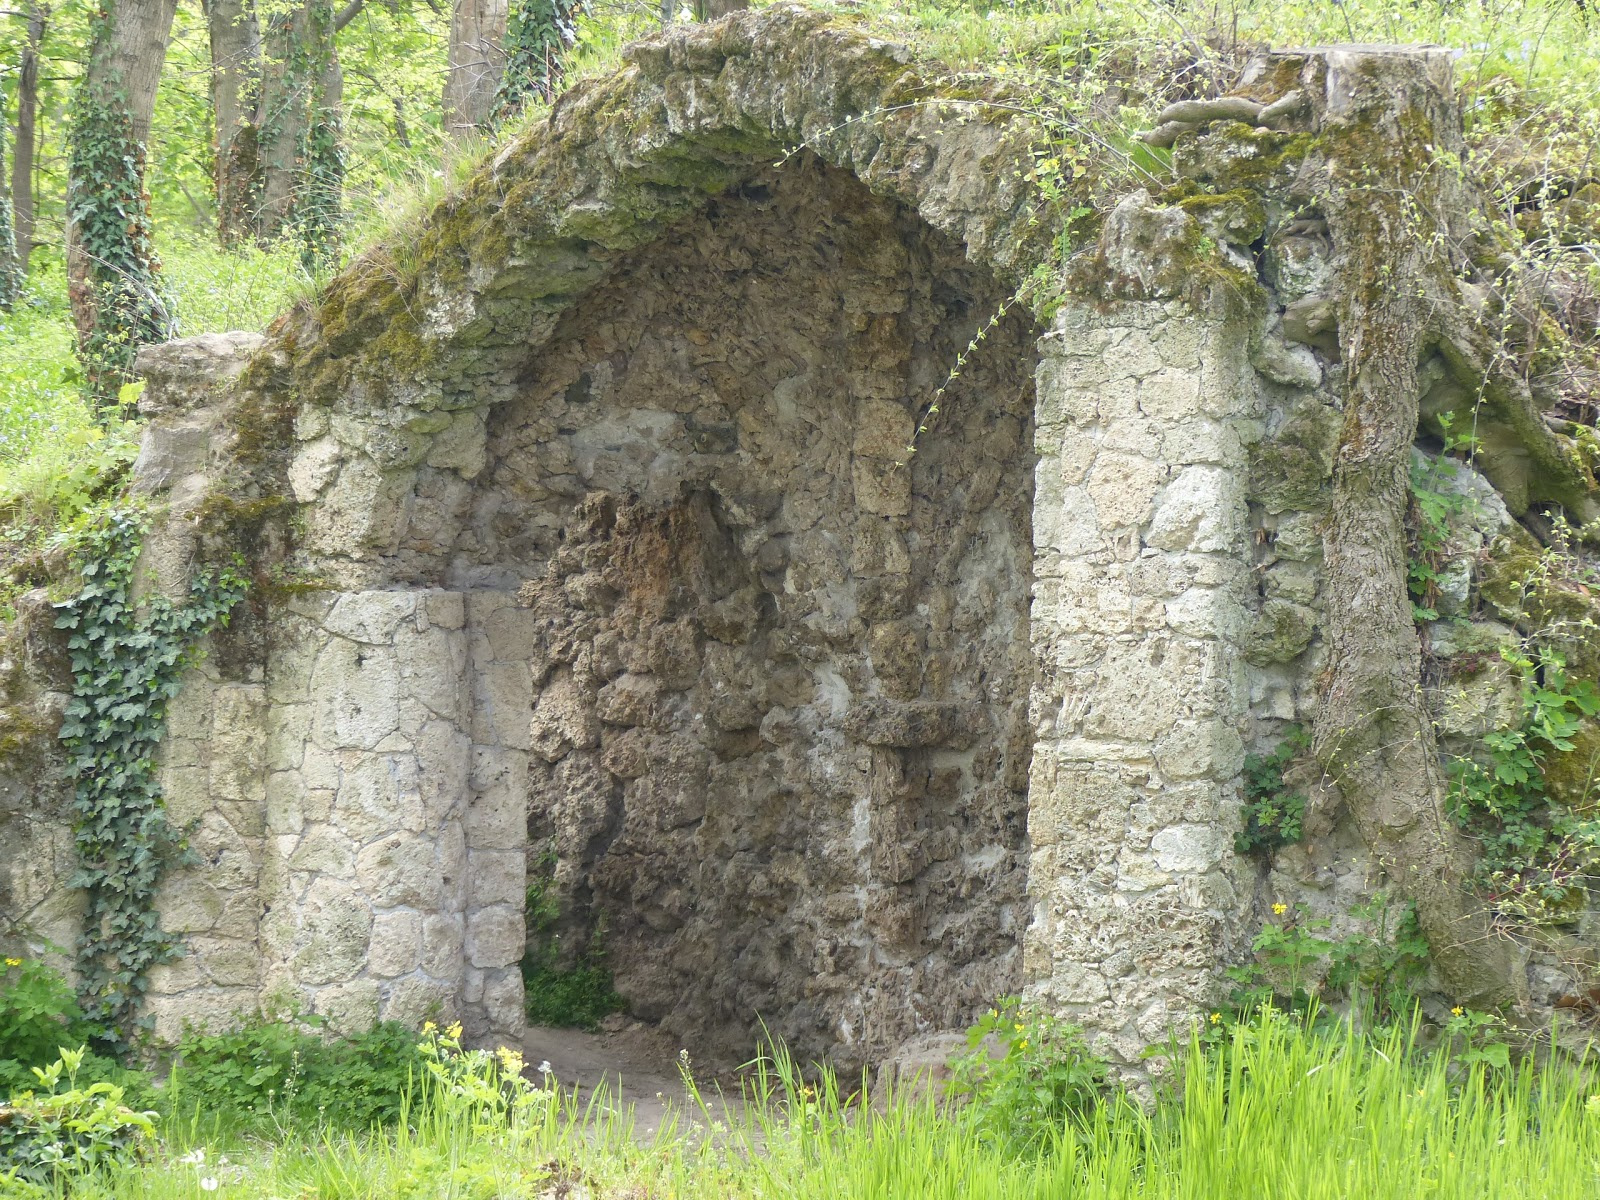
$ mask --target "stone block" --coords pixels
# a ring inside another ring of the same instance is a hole
[[[474,850],[468,852],[468,905],[474,909],[496,904],[518,905],[524,902],[527,886],[526,870],[527,856],[524,850]]]
[[[422,969],[429,975],[439,979],[454,979],[459,977],[463,968],[465,939],[465,916],[459,913],[425,914],[422,926]]]
[[[501,905],[480,910],[469,915],[467,926],[466,950],[467,960],[474,968],[489,968],[509,966],[520,961],[525,950],[526,934],[524,918],[520,909],[507,905]]]
[[[1168,483],[1159,500],[1146,540],[1147,545],[1161,549],[1214,553],[1238,549],[1242,543],[1244,498],[1241,482],[1236,475],[1221,468],[1205,465],[1192,465],[1183,469]]]
[[[403,906],[431,909],[438,906],[442,888],[437,851],[431,841],[421,836],[396,833],[362,849],[356,858],[356,882],[373,905],[380,908]]]
[[[1154,836],[1150,845],[1157,864],[1162,870],[1177,872],[1201,872],[1209,870],[1221,862],[1230,839],[1224,831],[1214,825],[1184,824],[1163,829]]]
[[[1101,522],[1108,528],[1142,526],[1149,518],[1151,507],[1157,492],[1167,475],[1166,464],[1149,458],[1102,450],[1096,459],[1086,486]]]
[[[358,979],[319,989],[314,995],[313,1012],[325,1018],[330,1031],[345,1038],[369,1031],[379,1021],[380,991],[378,982],[368,979]]]
[[[424,918],[418,913],[402,910],[375,914],[367,963],[370,974],[380,977],[394,977],[408,974],[418,967],[421,956]]]

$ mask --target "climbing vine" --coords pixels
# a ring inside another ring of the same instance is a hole
[[[112,404],[123,384],[131,381],[133,360],[139,345],[166,340],[174,330],[173,307],[160,282],[160,260],[153,243],[148,196],[144,191],[145,147],[134,135],[133,122],[126,100],[115,87],[83,84],[76,93],[70,120],[68,219],[75,231],[84,268],[71,279],[73,307],[78,319],[78,352],[85,369],[88,394],[101,406]]]
[[[575,17],[581,4],[572,0],[514,0],[503,45],[506,58],[504,71],[495,102],[493,120],[498,124],[515,117],[531,101],[549,102],[556,94],[564,69],[562,57],[576,39]]]
[[[122,1040],[139,1006],[151,967],[175,956],[176,946],[158,924],[154,896],[166,868],[182,850],[181,835],[167,822],[156,777],[155,750],[184,670],[196,660],[200,638],[226,621],[245,590],[245,581],[230,568],[197,572],[181,605],[158,593],[136,601],[132,593],[143,525],[137,513],[115,510],[81,539],[78,554],[82,585],[77,595],[59,604],[56,626],[66,631],[74,691],[59,733],[70,757],[78,870],[71,883],[86,892],[87,908],[77,959],[81,1005],[110,1044]]]

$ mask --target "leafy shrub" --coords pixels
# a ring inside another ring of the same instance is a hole
[[[225,1123],[325,1126],[357,1131],[396,1124],[421,1072],[423,1061],[416,1033],[397,1023],[387,1021],[352,1039],[325,1040],[304,1028],[309,1020],[298,1023],[257,1021],[225,1033],[207,1034],[188,1031],[180,1041],[167,1099],[170,1111],[183,1116],[199,1112]]]
[[[1570,678],[1561,654],[1541,647],[1535,656],[1514,649],[1503,655],[1521,677],[1522,720],[1517,726],[1489,733],[1473,757],[1456,757],[1450,764],[1450,803],[1457,820],[1482,843],[1479,880],[1502,911],[1529,919],[1567,919],[1574,902],[1581,907],[1587,882],[1600,864],[1600,822],[1550,805],[1541,768],[1550,757],[1570,752],[1583,719],[1600,715],[1600,692],[1591,681]]]
[[[62,1177],[90,1172],[107,1165],[141,1157],[155,1133],[155,1113],[135,1111],[124,1104],[125,1089],[103,1080],[79,1087],[79,1072],[86,1059],[85,1050],[63,1050],[50,1066],[33,1070],[42,1092],[30,1091],[16,1095],[10,1105],[0,1107],[0,1162],[18,1179],[41,1184],[56,1182]],[[66,1076],[66,1090],[61,1089],[62,1076]]]
[[[64,976],[40,959],[10,956],[0,960],[0,1084],[7,1082],[7,1063],[23,1068],[8,1073],[31,1083],[32,1077],[25,1068],[43,1066],[55,1059],[62,1045],[76,1045],[87,1037],[83,1015]]]
[[[1251,944],[1255,962],[1230,968],[1226,974],[1238,985],[1231,999],[1229,1024],[1251,1016],[1261,1006],[1304,1012],[1322,1011],[1325,997],[1343,995],[1373,1019],[1386,1023],[1405,1016],[1415,1003],[1415,988],[1426,973],[1429,948],[1421,933],[1412,903],[1395,904],[1381,891],[1368,903],[1356,906],[1351,914],[1371,923],[1371,931],[1357,931],[1337,940],[1326,936],[1333,922],[1326,918],[1308,918],[1302,905],[1273,904],[1273,914],[1283,922],[1266,922]]]
[[[1049,1152],[1061,1136],[1073,1136],[1081,1121],[1114,1094],[1104,1063],[1092,1054],[1079,1028],[1015,997],[1004,997],[967,1032],[969,1053],[953,1061],[952,1092],[969,1099],[972,1114],[985,1138],[1023,1152]],[[996,1044],[1003,1051],[997,1058],[989,1050]]]
[[[35,1070],[56,1061],[63,1048],[79,1045],[93,1038],[97,1030],[84,1019],[65,977],[42,960],[12,956],[0,959],[0,1101],[37,1085]],[[119,1086],[130,1103],[143,1107],[151,1101],[155,1090],[147,1073],[123,1068],[113,1059],[93,1053],[83,1053],[76,1071],[80,1085],[104,1082]]]

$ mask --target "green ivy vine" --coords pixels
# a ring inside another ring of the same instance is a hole
[[[144,192],[145,146],[134,135],[132,116],[124,96],[114,87],[92,87],[86,83],[77,90],[70,118],[70,156],[67,218],[75,229],[85,263],[84,276],[71,280],[75,312],[93,314],[86,322],[80,317],[78,347],[90,396],[104,406],[114,401],[121,386],[131,380],[133,359],[140,345],[167,340],[174,327],[172,304],[160,281],[160,260],[153,243],[148,195]]]
[[[149,968],[177,956],[177,945],[159,926],[154,897],[165,870],[182,851],[182,838],[166,818],[157,779],[155,750],[164,730],[169,702],[179,689],[184,670],[198,659],[200,639],[226,621],[246,589],[246,581],[231,568],[197,571],[181,605],[157,593],[138,600],[132,595],[143,524],[137,512],[114,511],[82,537],[77,553],[82,585],[77,595],[57,605],[56,627],[66,631],[74,688],[59,735],[69,754],[78,869],[70,884],[87,892],[87,910],[77,954],[80,1002],[109,1045],[119,1043],[131,1026],[146,988]]]
[[[575,17],[579,4],[571,0],[514,0],[502,49],[506,56],[504,70],[496,98],[493,119],[498,124],[514,117],[531,101],[552,101],[557,92],[564,69],[561,57],[576,39]]]

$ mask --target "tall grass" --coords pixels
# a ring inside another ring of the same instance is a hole
[[[197,1196],[200,1178],[217,1178],[219,1195],[304,1200],[381,1200],[418,1197],[484,1200],[569,1194],[557,1186],[581,1183],[591,1197],[793,1197],[803,1200],[904,1197],[931,1200],[1436,1200],[1575,1200],[1600,1194],[1600,1102],[1593,1073],[1578,1063],[1495,1071],[1424,1054],[1405,1030],[1374,1040],[1348,1025],[1315,1031],[1269,1012],[1236,1027],[1225,1047],[1190,1044],[1176,1054],[1181,1082],[1148,1109],[1127,1098],[1116,1099],[1068,1128],[1042,1154],[1023,1156],[929,1092],[880,1096],[871,1105],[825,1072],[812,1084],[781,1050],[753,1075],[742,1103],[724,1106],[692,1089],[655,1138],[636,1138],[630,1117],[601,1095],[581,1103],[573,1091],[516,1084],[486,1055],[429,1082],[401,1130],[362,1138],[289,1132],[280,1143],[206,1147],[198,1165],[189,1138],[176,1137],[154,1162],[81,1183],[72,1195],[110,1200],[175,1200]]]

